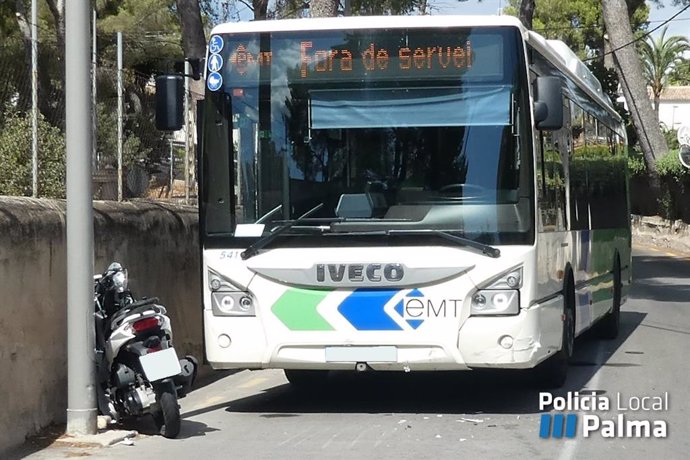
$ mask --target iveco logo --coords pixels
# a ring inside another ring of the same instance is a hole
[[[404,269],[402,264],[394,263],[385,264],[374,263],[370,264],[316,264],[316,280],[319,282],[340,282],[344,281],[355,282],[365,282],[363,281],[380,282],[383,280],[390,282],[396,282],[401,281],[404,275]]]

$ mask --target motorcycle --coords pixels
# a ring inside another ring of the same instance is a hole
[[[103,274],[94,276],[97,379],[99,414],[110,417],[111,422],[118,423],[127,417],[138,417],[151,414],[160,433],[167,438],[175,438],[180,432],[180,414],[178,400],[190,390],[197,372],[198,362],[191,356],[179,359],[173,346],[171,324],[164,306],[160,305],[158,298],[146,298],[136,301],[128,287],[127,270],[114,261]]]

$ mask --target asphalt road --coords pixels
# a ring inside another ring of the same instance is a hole
[[[542,458],[546,459],[603,458],[686,458],[690,449],[690,383],[687,352],[690,348],[690,259],[646,248],[637,248],[634,259],[634,286],[621,314],[622,330],[618,340],[602,341],[589,334],[578,339],[567,385],[554,395],[564,395],[569,391],[593,391],[612,402],[609,411],[569,411],[579,415],[575,438],[539,438],[541,414],[538,391],[523,372],[333,375],[327,389],[320,393],[300,393],[289,386],[280,371],[243,371],[232,374],[217,374],[218,379],[194,391],[181,402],[183,420],[180,438],[171,441],[151,434],[154,426],[146,421],[135,428],[142,433],[132,444],[101,448],[52,446],[38,451],[21,453],[32,459],[83,457],[110,459],[126,457],[153,459],[195,458],[212,459],[241,458],[251,459],[274,458],[314,459],[345,458],[368,459],[395,458]],[[667,430],[666,438],[628,439],[604,439],[600,430],[583,437],[584,414],[599,414],[602,420],[616,420],[619,413],[629,420],[664,420]],[[630,406],[630,397],[661,396],[668,392],[668,409],[635,413],[617,408],[619,393],[624,407]]]

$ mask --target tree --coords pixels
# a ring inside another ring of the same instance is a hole
[[[32,122],[30,116],[16,112],[11,112],[6,115],[4,126],[0,126],[0,181],[0,195],[30,195],[32,187],[31,156],[32,132],[31,128]],[[40,147],[38,161],[38,196],[53,198],[65,198],[65,145],[63,133],[40,116],[38,128]]]
[[[116,60],[117,50],[115,37],[117,32],[123,32],[124,58],[124,69],[123,76],[125,100],[125,116],[123,138],[123,150],[125,167],[138,159],[157,164],[168,152],[163,135],[153,128],[153,97],[149,87],[152,76],[171,71],[174,62],[182,60],[180,24],[174,9],[176,0],[119,0],[116,5],[108,2],[98,11],[99,49],[98,95],[99,102],[96,112],[98,119],[98,150],[101,161],[101,167],[116,164],[116,123],[117,79]]]
[[[206,50],[206,41],[204,33],[200,7],[198,0],[176,0],[177,10],[181,27],[183,48],[185,57],[192,59],[200,59],[204,58]]]
[[[672,70],[669,75],[669,83],[673,85],[681,85],[685,86],[690,85],[690,58],[686,58],[676,65]]]
[[[428,9],[428,2],[417,0],[381,0],[377,1],[357,0],[351,0],[351,11],[353,15],[401,15],[410,14],[417,10],[421,14],[426,14]]]
[[[533,19],[535,8],[535,0],[521,0],[519,8],[519,18],[523,25],[529,29],[532,29],[533,25]]]
[[[49,122],[56,122],[63,119],[64,105],[55,101],[64,101],[64,67],[62,57],[64,53],[64,1],[60,0],[56,3],[52,0],[45,0],[50,11],[47,15],[40,7],[44,3],[39,3],[39,21],[38,28],[41,34],[39,50],[39,62],[40,70],[38,74],[39,110]],[[14,10],[11,14],[16,21],[16,28],[12,27],[6,41],[13,42],[20,39],[24,50],[24,59],[13,64],[22,70],[31,68],[31,27],[29,14],[25,0],[15,0],[14,5]],[[30,87],[26,87],[19,94],[21,107],[30,108]],[[57,34],[50,40],[46,40],[45,36],[53,28]]]
[[[558,39],[563,41],[578,54],[581,59],[585,59],[595,56],[602,57],[604,53],[604,27],[600,0],[591,0],[566,1],[558,0],[541,0],[535,3],[532,26],[526,26],[551,39]],[[648,17],[648,7],[643,0],[627,0],[628,14],[634,30],[640,31]],[[503,11],[507,14],[519,17],[524,21],[521,16],[529,13],[529,4],[532,0],[509,0],[509,4]]]
[[[339,0],[310,0],[309,4],[310,8],[311,17],[333,17],[337,15],[339,4]]]
[[[604,20],[611,45],[614,64],[621,80],[625,96],[629,106],[634,125],[638,134],[640,144],[650,176],[651,185],[653,189],[658,189],[658,177],[655,167],[655,159],[668,152],[668,146],[649,102],[644,75],[639,57],[633,44],[635,42],[627,12],[627,7],[624,0],[608,0],[602,3]]]
[[[661,35],[656,39],[649,37],[644,41],[639,42],[639,49],[641,54],[644,73],[653,95],[655,113],[658,122],[660,96],[664,88],[667,84],[670,71],[683,60],[683,53],[690,50],[690,44],[686,38],[681,36],[673,36],[666,38],[667,26],[662,31]]]

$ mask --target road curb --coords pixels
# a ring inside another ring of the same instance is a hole
[[[133,430],[106,430],[93,435],[83,435],[77,436],[65,435],[55,440],[54,445],[58,447],[106,447],[111,446],[131,438],[138,436],[138,432]]]

